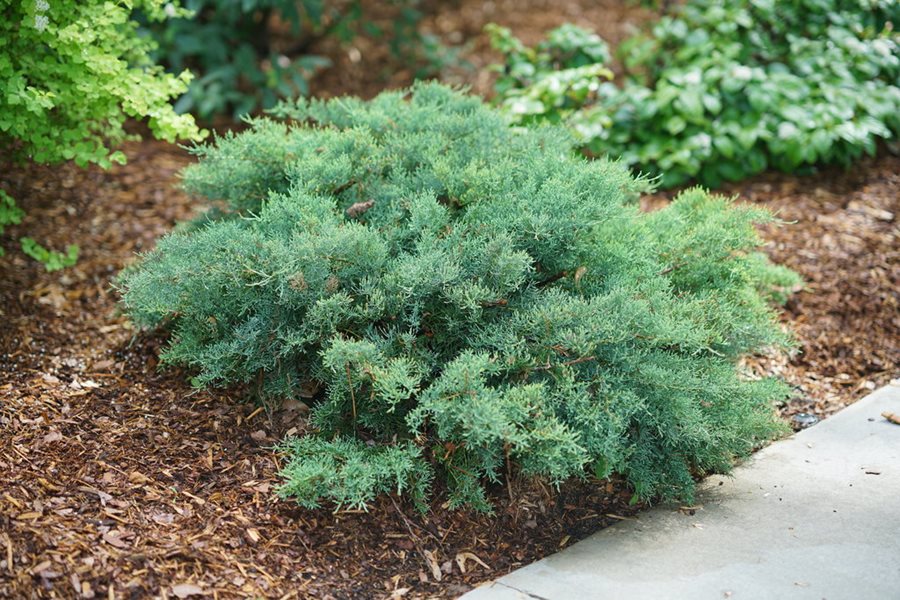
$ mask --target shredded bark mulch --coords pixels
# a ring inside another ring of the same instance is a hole
[[[110,282],[116,273],[196,208],[192,200],[176,190],[177,172],[192,160],[179,148],[151,141],[128,144],[129,165],[111,170],[0,166],[0,186],[28,210],[24,224],[8,229],[2,242],[8,253],[0,262],[0,597],[19,598],[310,598],[447,598],[557,550],[639,510],[627,504],[631,493],[621,481],[575,483],[558,492],[517,478],[491,491],[498,512],[492,517],[445,509],[441,489],[426,516],[398,499],[380,499],[367,512],[304,510],[275,496],[280,458],[271,447],[293,428],[302,429],[306,413],[296,404],[271,412],[241,401],[240,393],[196,391],[187,384],[188,373],[156,366],[162,339],[137,333],[118,312]],[[776,211],[788,224],[763,230],[772,258],[800,272],[807,284],[788,301],[782,320],[796,333],[799,351],[788,358],[750,357],[746,362],[754,372],[780,375],[794,386],[795,395],[780,409],[798,428],[832,413],[900,374],[900,269],[897,216],[900,209],[900,157],[886,156],[858,164],[852,171],[830,170],[813,177],[762,176],[729,191]],[[569,20],[596,27],[613,43],[646,14],[613,2],[455,1],[426,16],[426,26],[438,33],[471,40],[488,20],[500,21],[532,44],[548,28]],[[313,83],[314,92],[373,94],[381,85],[405,85],[412,72],[390,78],[370,65],[382,61],[378,51],[363,46],[332,48],[337,68]],[[55,249],[77,242],[82,255],[76,267],[50,275],[20,253],[12,240],[27,234]],[[466,52],[478,68],[494,60],[481,39]],[[462,69],[456,76],[484,92],[490,82]],[[670,193],[647,199],[648,206],[664,202]]]
[[[423,13],[420,30],[441,40],[445,48],[433,50],[431,58],[412,62],[407,58],[393,55],[384,39],[363,36],[344,42],[333,37],[323,39],[312,46],[311,51],[328,57],[334,66],[317,75],[311,83],[313,94],[325,97],[347,94],[369,98],[386,88],[405,86],[416,77],[435,76],[448,83],[467,86],[480,95],[490,96],[495,75],[488,67],[500,62],[501,56],[492,50],[483,29],[487,23],[495,23],[509,28],[528,46],[534,45],[543,39],[548,31],[565,23],[570,23],[594,30],[613,48],[637,31],[641,25],[658,14],[639,3],[616,0],[426,0],[419,5]],[[391,17],[397,12],[387,3],[366,2],[369,6],[367,15],[377,21],[383,30],[391,31]],[[613,71],[619,73],[619,65],[612,64]]]
[[[799,341],[797,351],[789,358],[751,358],[747,362],[759,372],[781,376],[794,386],[794,396],[780,409],[795,429],[804,429],[900,376],[900,161],[900,156],[885,156],[877,160],[867,159],[849,170],[833,169],[807,177],[767,175],[727,190],[745,201],[764,205],[784,221],[783,225],[767,225],[762,232],[769,245],[765,249],[774,261],[787,266],[801,274],[805,285],[787,301],[782,320]]]

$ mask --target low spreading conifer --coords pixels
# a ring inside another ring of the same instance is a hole
[[[779,381],[743,377],[736,363],[743,354],[788,343],[767,303],[768,294],[795,283],[795,275],[762,259],[754,224],[772,219],[767,213],[697,189],[687,190],[663,210],[640,212],[636,197],[648,186],[619,163],[578,157],[567,134],[555,128],[515,130],[478,99],[435,84],[420,84],[407,91],[384,93],[373,100],[298,101],[275,112],[288,120],[256,119],[247,130],[198,149],[201,160],[184,174],[186,189],[221,202],[216,215],[170,235],[119,279],[125,310],[140,326],[168,326],[173,334],[163,360],[195,368],[197,386],[250,383],[266,398],[285,399],[315,390],[308,434],[282,443],[289,457],[280,493],[313,508],[324,502],[359,508],[381,493],[402,492],[424,507],[434,478],[444,480],[451,505],[490,509],[485,486],[506,476],[508,470],[558,483],[573,477],[625,475],[639,498],[690,498],[696,474],[728,470],[735,460],[781,430],[771,405],[786,392]]]

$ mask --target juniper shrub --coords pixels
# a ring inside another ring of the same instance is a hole
[[[168,326],[173,334],[163,360],[195,368],[197,386],[255,383],[266,398],[296,398],[303,389],[317,389],[310,418],[312,433],[282,443],[289,456],[280,493],[313,508],[324,502],[359,508],[381,493],[402,492],[424,507],[434,477],[446,480],[451,505],[491,509],[484,487],[503,478],[509,467],[557,484],[573,477],[625,475],[639,498],[690,498],[696,474],[728,470],[735,460],[781,430],[771,404],[785,394],[783,383],[741,375],[736,360],[747,352],[788,343],[776,323],[766,295],[795,283],[795,275],[762,259],[754,224],[772,219],[770,214],[697,189],[687,190],[665,209],[643,214],[635,201],[647,185],[618,163],[579,157],[566,133],[553,127],[517,131],[478,99],[436,84],[420,84],[406,91],[384,93],[370,102],[347,98],[282,105],[275,119],[254,119],[249,130],[197,149],[201,160],[184,174],[186,188],[225,205],[216,215],[170,235],[119,279],[125,311],[141,326]]]

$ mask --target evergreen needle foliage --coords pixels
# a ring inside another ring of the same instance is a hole
[[[342,506],[363,506],[380,493],[403,492],[423,506],[433,477],[447,481],[451,505],[490,509],[483,484],[498,481],[509,467],[557,483],[572,477],[626,475],[640,498],[691,498],[694,474],[728,470],[734,460],[780,430],[770,404],[785,393],[779,382],[741,378],[735,359],[761,347],[786,343],[763,296],[771,289],[794,284],[795,276],[761,259],[754,223],[771,219],[769,214],[693,188],[663,210],[640,213],[635,198],[647,186],[618,163],[577,157],[565,132],[551,128],[517,131],[477,99],[431,83],[404,92],[384,93],[371,102],[347,99],[282,106],[278,115],[294,118],[294,125],[267,119],[253,120],[251,129],[200,149],[201,161],[185,173],[186,188],[227,204],[225,214],[168,236],[119,280],[125,309],[141,326],[169,325],[174,333],[163,360],[196,368],[198,386],[255,383],[266,397],[289,398],[312,386],[318,390],[311,412],[312,434],[283,443],[290,457],[281,493],[313,508],[326,500]]]

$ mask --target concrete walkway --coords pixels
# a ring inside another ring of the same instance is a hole
[[[879,390],[818,425],[760,451],[730,477],[710,476],[700,487],[697,504],[702,505],[693,516],[669,507],[659,507],[638,515],[637,520],[622,522],[558,553],[463,595],[464,600],[569,600],[768,599],[887,600],[900,599],[900,427],[879,416],[886,411],[900,414],[900,386],[893,384]]]

